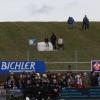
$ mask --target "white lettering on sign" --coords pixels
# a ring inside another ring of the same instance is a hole
[[[35,70],[34,65],[35,67],[35,62],[2,62],[1,65],[1,70]]]
[[[6,62],[2,62],[1,69],[2,70],[7,70]]]

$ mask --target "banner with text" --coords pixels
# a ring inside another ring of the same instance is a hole
[[[32,72],[41,73],[45,73],[46,71],[46,67],[44,61],[40,61],[39,60],[35,61],[0,61],[0,73],[4,73],[15,72]]]

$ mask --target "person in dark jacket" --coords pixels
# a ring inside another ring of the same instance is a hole
[[[75,22],[73,17],[69,17],[67,22],[69,27],[69,28],[73,28],[75,26]]]
[[[85,30],[89,28],[89,20],[85,14],[85,17],[83,19],[82,30],[84,30],[85,28]]]
[[[47,38],[44,39],[46,46],[47,47],[49,47],[49,39]]]
[[[56,49],[56,44],[57,38],[55,34],[53,32],[50,39],[51,44],[52,42],[53,48],[54,49]]]

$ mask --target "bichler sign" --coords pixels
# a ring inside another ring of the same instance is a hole
[[[32,72],[45,73],[46,69],[45,67],[45,63],[42,61],[0,61],[0,73],[13,72]]]

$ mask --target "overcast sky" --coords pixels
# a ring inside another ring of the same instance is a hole
[[[0,21],[65,21],[67,20],[69,16],[73,16],[76,21],[81,21],[84,15],[86,14],[91,21],[100,21],[100,0],[0,0]]]

